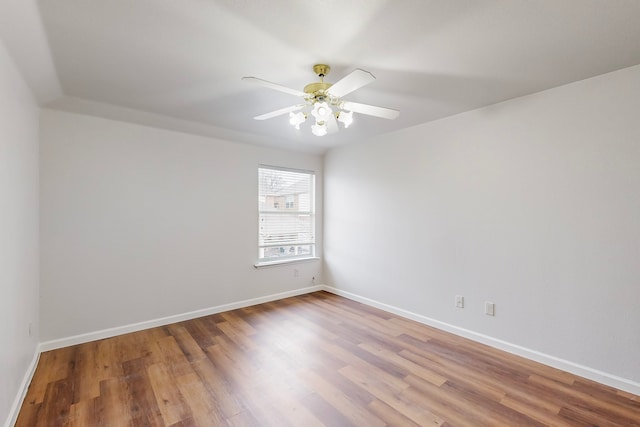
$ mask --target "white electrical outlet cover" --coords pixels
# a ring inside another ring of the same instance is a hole
[[[495,304],[491,302],[485,302],[485,314],[492,316],[496,315],[495,314]]]

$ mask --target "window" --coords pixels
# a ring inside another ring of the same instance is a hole
[[[258,263],[265,263],[315,257],[315,206],[314,202],[315,176],[313,172],[287,169],[268,166],[260,166],[258,170],[259,186],[258,202],[259,216],[259,244]]]
[[[286,197],[286,201],[285,206],[287,209],[293,209],[294,207],[295,196],[291,195],[287,195]]]

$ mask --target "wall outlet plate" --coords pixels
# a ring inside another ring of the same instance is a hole
[[[464,308],[464,297],[460,295],[456,295],[455,298],[455,307],[458,308]]]
[[[487,301],[486,303],[485,301],[485,314],[491,316],[495,316],[495,304]]]

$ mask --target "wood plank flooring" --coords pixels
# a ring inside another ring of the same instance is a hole
[[[325,292],[319,292],[43,353],[19,415],[17,426],[323,426],[640,426],[640,397],[626,393],[390,314]]]

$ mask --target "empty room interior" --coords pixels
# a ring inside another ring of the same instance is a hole
[[[640,2],[631,0],[503,1],[218,0],[154,1],[3,0],[0,6],[0,421],[5,426],[482,426],[640,426]]]

